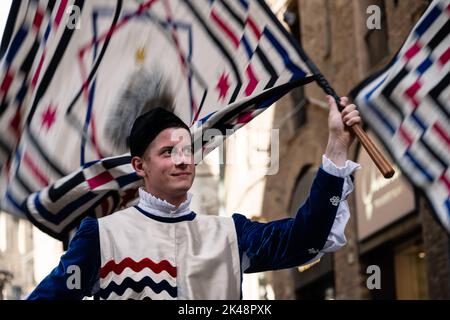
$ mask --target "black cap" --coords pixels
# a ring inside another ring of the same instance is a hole
[[[189,127],[177,116],[173,113],[163,108],[157,107],[143,114],[136,119],[132,127],[128,140],[131,157],[135,156],[142,157],[149,144],[153,141],[160,132],[168,128],[184,128],[189,131],[190,131]]]

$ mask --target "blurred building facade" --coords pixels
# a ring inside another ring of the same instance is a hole
[[[21,219],[5,212],[0,212],[0,300],[4,299],[11,300],[24,299],[43,278],[56,266],[63,251],[63,243],[52,238],[35,227],[27,219]]]
[[[32,228],[25,220],[21,220],[6,213],[0,211],[0,299],[20,299],[22,293],[25,288],[32,284],[34,279],[33,274],[27,271],[33,269],[32,263],[32,259],[29,259],[32,239]]]
[[[63,246],[61,242],[56,240],[45,234],[33,226],[28,220],[19,218],[5,212],[0,212],[0,300],[4,299],[11,300],[23,299],[28,295],[38,282],[42,280],[57,264],[59,258],[63,251]]]
[[[449,238],[437,222],[425,200],[403,176],[398,168],[396,176],[390,180],[383,179],[363,149],[355,142],[348,157],[364,166],[355,175],[355,191],[349,199],[351,218],[346,229],[348,244],[335,254],[324,256],[318,264],[300,269],[292,269],[245,276],[244,298],[267,299],[450,299],[450,253]],[[237,144],[230,138],[226,145],[226,157],[241,157],[237,163],[224,165],[225,211],[229,214],[240,212],[259,220],[266,221],[293,216],[301,203],[305,200],[327,144],[327,120],[328,112],[324,92],[313,83],[306,87],[292,91],[244,128],[238,130],[233,139],[241,141]],[[367,76],[386,65],[395,54],[430,2],[423,0],[275,0],[267,2],[283,23],[288,27],[339,94],[346,95]],[[269,129],[278,129],[279,141],[278,172],[272,175],[265,174],[272,164],[273,140],[265,138]],[[371,5],[380,13],[380,29],[369,29],[365,23],[373,11],[367,11]],[[269,160],[267,164],[256,164],[252,161],[258,154]],[[380,277],[374,288],[370,286],[378,269]]]

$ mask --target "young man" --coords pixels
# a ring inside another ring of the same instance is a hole
[[[159,107],[139,117],[134,123],[129,139],[133,167],[144,180],[144,187],[139,190],[139,204],[100,219],[85,218],[58,266],[33,290],[28,299],[79,299],[92,294],[101,299],[241,299],[242,273],[259,272],[293,267],[314,261],[327,252],[334,252],[345,244],[344,229],[349,217],[348,207],[345,200],[353,188],[350,174],[359,166],[347,159],[347,152],[354,138],[344,126],[362,122],[355,106],[342,99],[345,109],[340,114],[333,99],[329,97],[329,138],[322,164],[313,183],[308,200],[299,208],[296,217],[265,223],[254,222],[239,213],[229,217],[198,215],[189,209],[192,195],[188,192],[193,183],[195,172],[189,128],[174,114]]]

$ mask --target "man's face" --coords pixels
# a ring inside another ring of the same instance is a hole
[[[169,128],[160,132],[148,147],[140,161],[134,160],[137,156],[133,158],[133,165],[138,174],[144,178],[147,191],[160,198],[167,200],[184,196],[192,186],[195,174],[195,169],[190,132],[183,128]]]

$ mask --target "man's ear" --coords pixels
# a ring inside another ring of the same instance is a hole
[[[142,158],[137,156],[134,156],[131,160],[131,164],[133,168],[139,176],[144,177],[145,177],[146,174],[144,169],[144,162]]]

